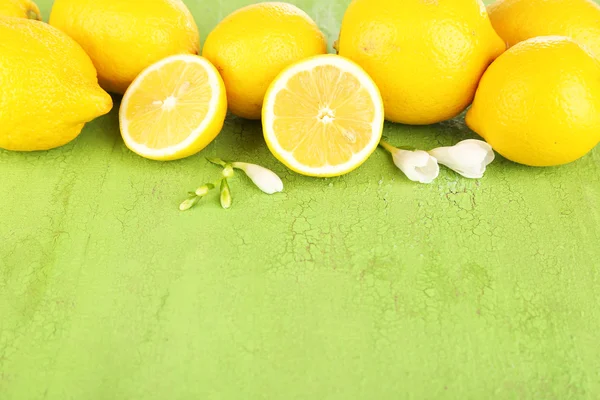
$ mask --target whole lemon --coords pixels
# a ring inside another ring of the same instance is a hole
[[[600,56],[600,6],[591,0],[499,0],[488,7],[489,16],[494,27],[500,36],[511,46],[529,38],[553,35],[568,36],[585,45],[598,57]]]
[[[324,36],[315,23],[305,12],[290,4],[275,2],[251,5],[238,10],[220,22],[207,38],[202,54],[215,65],[223,77],[227,91],[229,109],[235,115],[250,119],[260,119],[263,101],[268,87],[280,72],[293,63],[311,56],[327,53],[327,44]]]
[[[41,20],[41,15],[40,11],[38,7],[33,1],[29,0],[0,0],[0,16],[4,16],[26,18],[30,19]]]
[[[478,0],[354,0],[350,5],[343,19],[338,46],[339,54],[356,62],[368,72],[380,88],[385,106],[386,117],[389,121],[418,125],[435,123],[455,117],[471,103],[479,80],[489,64],[505,50],[506,46],[493,29],[483,4]]]
[[[38,21],[19,18],[0,18],[0,87],[0,148],[21,151],[46,150],[64,145],[78,136],[85,123],[109,112],[112,107],[112,99],[98,84],[95,69],[90,59],[80,46],[68,36],[47,24]]]
[[[101,86],[111,92],[123,94],[140,72],[156,62],[169,56],[179,54],[198,54],[200,43],[198,29],[191,14],[181,0],[147,0],[142,2],[137,0],[55,0],[50,17],[50,24],[65,32],[79,43],[90,56],[97,69]]]
[[[587,51],[570,38],[554,36],[530,39],[514,46],[497,59],[485,73],[478,88],[473,105],[467,114],[466,121],[468,126],[488,141],[497,152],[515,162],[532,166],[552,166],[564,164],[577,160],[594,148],[600,140],[600,63]]]

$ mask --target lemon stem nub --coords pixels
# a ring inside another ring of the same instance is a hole
[[[39,13],[36,11],[32,9],[31,9],[27,11],[27,15],[28,19],[36,20],[41,21],[42,19]]]

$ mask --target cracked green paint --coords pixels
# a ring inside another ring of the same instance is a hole
[[[78,140],[58,150],[28,154],[0,152],[0,399],[398,399],[596,399],[600,397],[600,272],[600,209],[600,148],[573,165],[546,169],[525,168],[498,158],[482,180],[466,180],[445,169],[433,185],[417,185],[402,176],[382,149],[351,175],[333,179],[312,179],[290,173],[267,152],[258,123],[229,118],[220,137],[201,154],[182,161],[167,163],[147,161],[129,152],[120,140],[116,111],[88,125]],[[281,175],[287,188],[284,193],[266,197],[241,174],[234,176],[236,205],[225,213],[215,200],[182,214],[177,207],[185,190],[212,180],[215,170],[204,157],[218,157],[262,164]],[[386,126],[385,134],[393,144],[430,149],[474,136],[460,120],[429,127]],[[333,42],[347,1],[298,0]],[[217,21],[249,1],[189,1],[204,38]],[[52,2],[43,0],[39,3],[47,19]]]

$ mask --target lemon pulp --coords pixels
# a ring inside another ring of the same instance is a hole
[[[121,127],[123,136],[128,147],[144,157],[161,160],[182,158],[198,152],[213,140],[221,130],[226,112],[226,103],[224,85],[215,68],[206,60],[198,56],[181,55],[168,58],[150,67],[136,79],[125,95],[121,109]]]
[[[349,172],[363,163],[374,150],[380,140],[383,126],[383,107],[381,97],[374,83],[362,69],[352,62],[337,56],[319,56],[299,63],[284,71],[269,89],[263,112],[265,137],[270,148],[276,157],[293,170],[310,176],[334,176]]]

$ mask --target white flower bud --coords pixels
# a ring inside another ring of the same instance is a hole
[[[273,194],[278,192],[282,192],[284,188],[282,180],[273,171],[258,165],[239,162],[234,162],[232,166],[245,172],[246,174],[260,190],[268,194]]]
[[[429,153],[438,160],[439,163],[453,170],[466,178],[477,179],[482,178],[488,165],[495,159],[495,155],[493,149],[488,143],[480,140],[469,139],[460,142],[454,146],[450,147],[441,147],[430,151]]]

